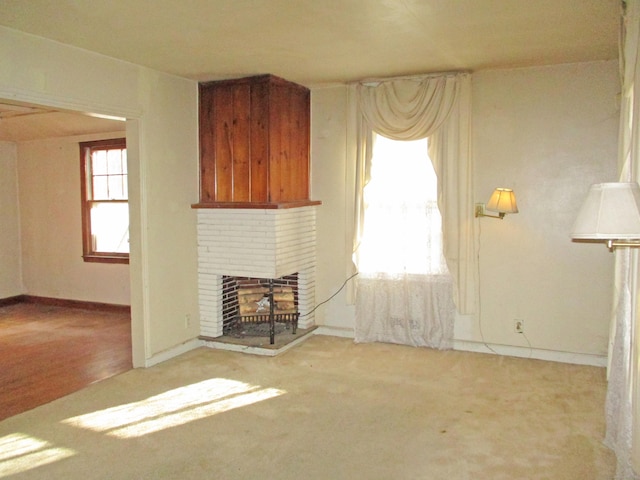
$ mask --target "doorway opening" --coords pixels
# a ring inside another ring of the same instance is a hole
[[[16,336],[16,318],[23,318],[22,326],[30,326],[35,336],[22,343],[22,348],[31,351],[30,359],[36,361],[38,366],[31,365],[31,379],[40,378],[46,382],[54,377],[66,379],[68,385],[82,385],[81,380],[70,378],[75,370],[70,368],[66,378],[50,370],[61,363],[47,357],[47,349],[57,343],[57,358],[75,358],[80,360],[67,360],[70,365],[81,361],[85,372],[77,374],[96,381],[132,368],[132,358],[135,347],[132,332],[138,324],[143,331],[142,320],[131,314],[131,277],[128,265],[107,265],[103,267],[108,272],[104,278],[96,265],[85,266],[82,261],[80,217],[80,195],[79,140],[111,138],[115,133],[127,137],[127,123],[122,119],[107,119],[49,106],[0,99],[1,142],[16,147],[1,150],[4,158],[0,158],[0,180],[14,174],[16,186],[14,200],[18,258],[16,279],[11,290],[0,297],[0,339],[8,352]],[[107,353],[92,343],[98,337],[117,344],[117,348],[112,345],[114,365],[108,366],[102,364]],[[17,361],[18,356],[12,355],[13,360],[0,358],[4,376],[25,367],[26,363]],[[54,174],[38,170],[37,157],[47,157],[48,161],[72,156],[67,160],[51,167]],[[36,182],[38,173],[42,178],[44,194],[37,196],[38,184],[22,185],[18,194],[18,183],[26,178]],[[42,237],[43,232],[51,234],[50,248],[33,242],[32,238]],[[80,252],[64,254],[61,247],[64,243],[80,245]],[[127,308],[120,311],[86,308],[89,304]],[[2,304],[7,298],[16,300],[13,305]],[[106,286],[110,290],[108,294],[96,294]],[[50,330],[55,323],[60,325],[55,334]],[[27,212],[40,211],[26,220]],[[69,179],[69,184],[57,182],[61,178]],[[126,269],[114,274],[114,268]],[[30,296],[37,301],[23,301]],[[112,325],[102,325],[108,318]],[[2,245],[6,246],[9,241],[3,239]],[[73,305],[78,300],[85,305]]]

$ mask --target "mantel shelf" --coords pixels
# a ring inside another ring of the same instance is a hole
[[[212,202],[191,204],[193,209],[281,209],[296,208],[321,205],[322,201],[312,200],[301,200],[296,201],[273,203],[239,202]]]

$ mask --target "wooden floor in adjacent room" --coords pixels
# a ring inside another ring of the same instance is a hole
[[[0,420],[31,409],[81,389],[93,383],[126,371],[132,368],[131,347],[130,314],[125,312],[79,309],[33,303],[20,303],[0,307]]]

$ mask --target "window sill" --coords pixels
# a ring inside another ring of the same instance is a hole
[[[93,254],[87,254],[83,255],[84,262],[99,263],[129,264],[129,256],[125,254],[125,255],[94,254]]]

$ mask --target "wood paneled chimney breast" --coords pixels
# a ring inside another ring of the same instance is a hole
[[[194,208],[286,208],[318,204],[310,199],[310,92],[307,88],[272,75],[261,75],[245,78],[208,82],[199,84],[200,198],[200,203],[193,205]]]

